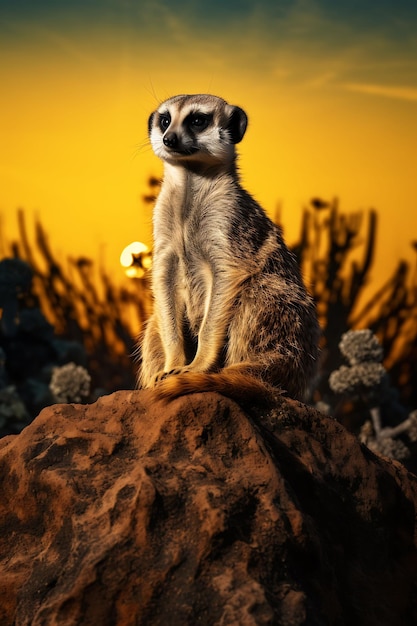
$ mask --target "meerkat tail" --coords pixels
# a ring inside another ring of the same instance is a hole
[[[280,392],[276,389],[249,374],[234,370],[230,368],[226,368],[218,373],[191,372],[170,376],[157,384],[154,391],[161,400],[172,400],[184,395],[202,392],[217,392],[236,401],[238,404],[251,402],[255,402],[260,405],[270,405]]]

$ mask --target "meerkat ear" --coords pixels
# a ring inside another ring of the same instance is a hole
[[[239,106],[233,106],[231,114],[229,120],[228,129],[232,143],[237,144],[242,140],[245,133],[247,127],[248,119],[246,113]]]
[[[148,120],[148,134],[150,135],[152,128],[154,116],[155,116],[155,112],[153,112],[150,116]]]

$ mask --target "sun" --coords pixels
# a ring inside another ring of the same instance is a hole
[[[120,262],[125,271],[126,276],[130,278],[143,278],[148,270],[150,269],[152,262],[152,253],[147,245],[139,241],[135,241],[124,248],[120,256]]]

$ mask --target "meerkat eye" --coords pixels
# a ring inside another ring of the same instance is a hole
[[[171,120],[170,115],[168,114],[160,114],[159,119],[159,125],[162,131],[164,131],[169,127]]]
[[[188,124],[192,130],[202,131],[206,129],[210,123],[211,119],[211,116],[204,114],[191,114],[188,118]]]

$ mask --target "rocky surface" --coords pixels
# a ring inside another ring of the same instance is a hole
[[[123,392],[104,397],[91,405],[57,405],[47,408],[19,435],[0,440],[0,625],[5,626],[145,626],[243,625],[316,626],[333,625],[399,626],[417,624],[417,555],[415,533],[417,480],[399,464],[375,456],[335,421],[299,403],[281,399],[268,417],[244,412],[235,403],[216,394],[195,394],[164,405],[156,401],[151,392]]]

